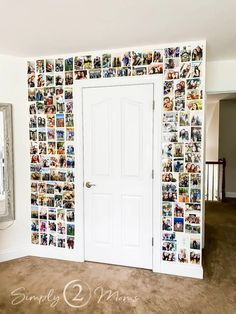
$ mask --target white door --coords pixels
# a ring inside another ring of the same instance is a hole
[[[152,269],[152,172],[153,100],[153,84],[148,84],[83,88],[84,149],[84,201],[85,223],[85,260],[143,268]],[[90,187],[88,182],[95,185]]]

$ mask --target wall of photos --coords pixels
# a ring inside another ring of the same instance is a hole
[[[63,248],[74,249],[75,235],[80,231],[75,229],[75,216],[78,209],[75,203],[74,185],[75,175],[74,137],[73,84],[75,80],[146,75],[163,75],[162,160],[162,261],[195,264],[201,264],[202,182],[202,138],[204,83],[205,54],[203,42],[199,42],[152,49],[148,49],[87,54],[61,58],[39,58],[27,62],[28,88],[30,154],[31,160],[31,229],[32,243],[44,246],[53,246]]]

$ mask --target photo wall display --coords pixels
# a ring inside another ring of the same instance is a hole
[[[199,45],[174,47],[165,49],[163,59],[164,63],[163,104],[162,129],[162,260],[168,262],[199,264],[201,263],[201,234],[202,212],[202,153],[203,120],[204,66],[203,62],[204,52],[203,46]]]
[[[147,75],[163,75],[162,152],[162,241],[161,253],[163,261],[171,262],[197,264],[201,264],[201,236],[202,194],[201,190],[202,172],[202,141],[204,78],[204,47],[200,43],[157,49],[144,49],[107,53],[80,55],[62,58],[40,58],[27,62],[29,118],[29,124],[31,187],[31,232],[33,244],[72,249],[80,231],[75,229],[75,216],[79,209],[75,201],[75,193],[74,184],[75,176],[74,169],[75,165],[73,84],[77,80]]]

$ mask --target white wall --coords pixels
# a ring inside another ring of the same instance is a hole
[[[219,101],[214,102],[210,102],[206,101],[206,120],[205,118],[206,124],[206,138],[205,136],[206,144],[206,150],[205,154],[206,158],[206,161],[214,161],[218,160],[219,150]]]
[[[0,230],[0,261],[3,258],[18,256],[18,252],[22,250],[22,254],[24,255],[26,246],[30,244],[30,228],[29,224],[30,220],[30,189],[29,152],[28,129],[28,117],[27,94],[26,67],[24,59],[13,57],[0,56],[0,102],[13,103],[13,133],[15,186],[15,201],[16,219],[13,225],[4,231]],[[11,222],[5,222],[0,224],[0,229],[6,228]]]
[[[227,92],[231,92],[236,91],[236,81],[235,77],[236,69],[236,59],[234,60],[227,60],[221,61],[207,62],[206,73],[206,90],[208,93]]]

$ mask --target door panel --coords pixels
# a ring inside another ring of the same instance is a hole
[[[153,84],[137,85],[85,88],[83,92],[84,147],[84,180],[96,184],[90,188],[84,187],[85,225],[85,260],[93,261],[152,269],[152,135],[152,122]]]
[[[142,102],[134,102],[129,99],[121,98],[122,117],[121,121],[122,143],[121,149],[122,159],[122,176],[134,176],[138,177],[140,175],[140,171],[142,166],[140,159],[142,156],[142,133],[143,133],[141,121],[142,113]]]

